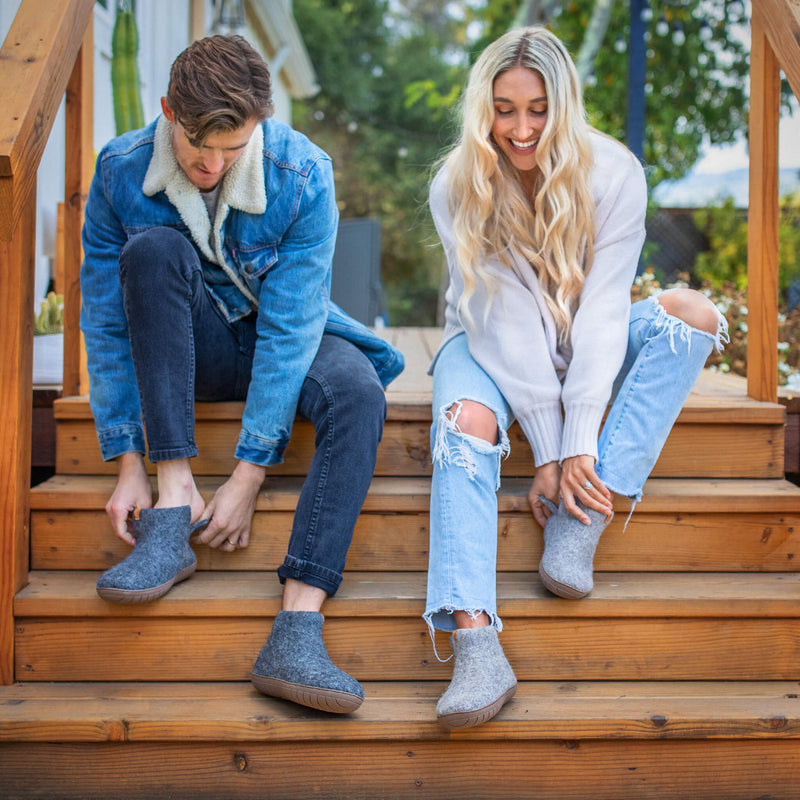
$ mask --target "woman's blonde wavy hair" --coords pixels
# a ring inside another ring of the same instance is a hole
[[[556,36],[540,26],[510,31],[485,49],[471,70],[463,102],[460,141],[445,159],[448,169],[448,201],[453,217],[458,261],[466,289],[459,303],[459,312],[469,320],[467,304],[479,278],[485,282],[491,298],[491,283],[482,266],[486,258],[496,255],[509,268],[516,252],[535,270],[546,302],[552,313],[560,342],[569,339],[574,308],[592,262],[595,227],[594,206],[589,181],[593,158],[579,78],[567,50]],[[493,96],[494,79],[516,66],[531,69],[540,75],[547,91],[548,117],[536,151],[537,173],[533,197],[525,196],[519,173],[490,136],[495,116]]]

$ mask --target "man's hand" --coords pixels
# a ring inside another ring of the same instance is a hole
[[[152,487],[144,465],[143,454],[132,452],[121,455],[117,458],[118,480],[114,491],[105,508],[116,535],[131,546],[135,546],[135,538],[128,528],[128,515],[136,508],[152,508]]]
[[[217,491],[206,507],[202,517],[211,521],[194,539],[211,547],[229,551],[248,546],[252,519],[255,507],[256,498],[264,480],[266,471],[264,467],[240,461],[229,478]]]
[[[587,526],[592,520],[577,506],[576,497],[586,506],[607,516],[612,513],[612,494],[598,477],[594,468],[594,458],[587,455],[582,455],[563,459],[560,486],[566,510]]]
[[[557,506],[559,502],[559,483],[561,475],[561,470],[557,461],[552,461],[537,468],[533,482],[528,494],[528,501],[534,517],[539,524],[544,528],[548,519],[552,512],[541,500],[541,495]]]

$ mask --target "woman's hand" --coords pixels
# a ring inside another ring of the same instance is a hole
[[[528,501],[533,515],[537,522],[544,528],[548,518],[553,512],[540,500],[541,495],[557,506],[559,502],[559,483],[561,475],[561,469],[557,461],[553,461],[538,467],[532,484],[528,494]]]
[[[560,490],[566,510],[572,514],[583,523],[588,525],[591,521],[576,503],[576,498],[586,506],[607,516],[612,513],[612,504],[613,496],[596,474],[594,467],[594,458],[587,455],[580,455],[564,459],[561,466]]]

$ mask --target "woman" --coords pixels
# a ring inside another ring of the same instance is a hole
[[[497,637],[503,626],[496,610],[497,493],[502,456],[509,451],[508,426],[517,418],[531,446],[537,470],[528,496],[533,516],[544,529],[544,551],[538,574],[546,589],[564,598],[581,598],[592,590],[593,551],[610,516],[615,493],[637,500],[673,424],[712,348],[725,338],[725,322],[712,303],[699,292],[679,288],[631,306],[630,291],[645,234],[646,186],[642,167],[625,147],[587,125],[577,71],[561,41],[542,27],[509,32],[487,48],[472,69],[464,100],[462,134],[431,184],[430,208],[447,257],[450,276],[443,342],[432,367],[434,382],[432,448],[431,544],[425,619],[430,627],[453,632],[454,678],[436,706],[438,719],[449,728],[475,725],[492,718],[515,693],[516,679]],[[600,425],[610,399],[615,398],[601,435]]]

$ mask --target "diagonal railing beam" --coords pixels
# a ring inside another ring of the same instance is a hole
[[[36,173],[56,115],[63,97],[88,24],[93,12],[94,0],[23,0],[0,52],[0,84],[3,88],[3,112],[0,116],[0,240],[9,242],[36,180]]]

